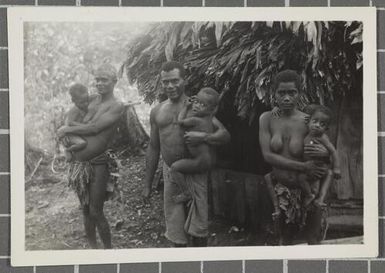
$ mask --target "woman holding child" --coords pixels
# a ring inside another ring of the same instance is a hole
[[[272,173],[266,176],[266,182],[269,189],[270,195],[276,194],[276,198],[272,198],[274,207],[273,220],[276,220],[279,226],[280,239],[282,244],[291,244],[294,236],[298,232],[301,225],[305,223],[305,233],[308,244],[316,244],[320,241],[322,211],[320,207],[312,205],[309,206],[306,219],[300,215],[304,212],[301,200],[301,187],[298,181],[299,174],[305,174],[312,177],[320,178],[325,176],[327,169],[319,166],[312,161],[303,161],[304,155],[322,157],[328,157],[329,153],[324,146],[318,143],[304,145],[304,140],[308,132],[308,128],[306,122],[307,115],[297,108],[297,103],[299,98],[301,81],[300,76],[294,71],[286,70],[277,74],[273,83],[273,98],[280,114],[276,115],[271,111],[263,113],[260,118],[260,124],[259,139],[263,155],[265,159],[272,167]]]

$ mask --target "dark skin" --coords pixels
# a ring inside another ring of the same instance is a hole
[[[174,201],[178,203],[188,202],[192,198],[188,184],[184,183],[183,175],[178,178],[181,174],[183,174],[206,172],[211,169],[214,160],[214,156],[209,146],[204,143],[196,145],[188,144],[187,147],[192,158],[185,158],[175,161],[170,167],[175,180],[180,182],[179,185],[181,189],[181,193],[174,197]],[[185,101],[185,104],[178,117],[178,124],[187,131],[191,131],[211,133],[213,132],[213,125],[212,121],[215,107],[210,107],[209,97],[203,92],[199,92],[196,96]]]
[[[185,84],[184,79],[180,74],[180,70],[176,68],[170,71],[161,71],[161,85],[168,98],[167,100],[159,104],[152,109],[150,115],[150,123],[151,127],[150,138],[150,142],[147,150],[146,159],[146,172],[143,191],[143,197],[148,198],[151,192],[151,187],[158,164],[160,152],[165,163],[170,166],[176,161],[184,158],[185,148],[185,143],[196,145],[203,143],[210,145],[218,145],[226,143],[230,140],[230,135],[221,123],[215,118],[212,119],[214,129],[213,133],[201,132],[196,132],[190,131],[185,133],[183,129],[178,123],[178,117],[183,107],[185,102],[188,98],[185,94]],[[207,238],[193,238],[193,242],[194,246],[201,246],[207,244]],[[177,244],[174,246],[182,246]]]
[[[213,125],[212,121],[215,107],[210,107],[206,95],[203,93],[198,93],[196,97],[191,100],[186,100],[185,106],[182,109],[178,118],[178,123],[187,131],[191,131],[211,133],[213,132]],[[187,145],[191,158],[185,158],[174,162],[171,166],[171,170],[183,173],[192,173],[205,172],[209,170],[213,164],[213,158],[210,147],[204,143],[197,145]]]
[[[73,151],[77,151],[82,149],[86,147],[87,143],[87,142],[84,138],[77,135],[68,135],[64,138],[63,139],[63,143],[66,148],[66,156],[67,160],[71,160]],[[65,122],[65,126],[72,126],[82,124],[82,120],[83,120],[86,113],[85,111],[76,106],[75,106],[69,110],[67,114],[67,117]],[[76,101],[76,97],[71,100]]]
[[[305,145],[314,143],[315,141],[323,145],[327,150],[332,159],[332,170],[328,170],[325,176],[320,179],[309,177],[303,174],[300,178],[300,181],[306,190],[306,196],[304,201],[305,205],[309,204],[314,198],[314,204],[318,206],[325,206],[324,200],[334,178],[338,179],[341,178],[341,173],[336,149],[327,136],[326,132],[328,129],[330,121],[330,117],[322,111],[315,111],[309,119],[308,129],[309,127],[309,132],[304,141]],[[328,163],[330,157],[311,157],[307,155],[303,155],[305,160],[315,160],[320,165],[325,166],[325,168],[329,168]]]
[[[161,150],[162,152],[162,157],[166,164],[170,166],[177,160],[184,158],[185,143],[195,145],[202,143],[206,143],[210,145],[221,145],[227,143],[230,139],[230,135],[221,123],[214,117],[212,121],[214,128],[213,133],[191,131],[186,132],[181,128],[177,122],[179,114],[183,107],[185,102],[188,98],[184,93],[184,79],[180,76],[178,68],[168,72],[160,72],[164,79],[161,83],[169,99],[159,104],[151,110],[150,117],[151,132],[150,133],[150,141],[146,156],[146,173],[143,193],[143,197],[148,198],[151,192],[151,187],[152,183],[158,163]]]
[[[328,152],[322,145],[318,144],[304,145],[304,139],[308,130],[305,121],[306,114],[303,113],[296,108],[297,101],[299,97],[299,92],[298,88],[294,82],[281,82],[275,91],[274,96],[280,111],[280,117],[275,117],[271,111],[263,113],[260,118],[260,128],[259,139],[262,152],[265,159],[272,167],[275,181],[280,183],[290,188],[298,188],[298,172],[302,172],[315,177],[321,177],[325,174],[326,169],[318,166],[312,161],[303,161],[303,154],[319,156],[325,156]],[[266,181],[275,209],[273,217],[277,220],[280,216],[280,211],[274,190],[273,180],[267,179]],[[316,238],[309,238],[309,243]],[[281,230],[286,229],[281,226]]]
[[[124,105],[116,99],[113,93],[113,90],[116,83],[116,78],[104,74],[100,74],[95,76],[96,85],[99,95],[91,100],[87,110],[96,114],[92,118],[89,123],[58,129],[58,136],[60,137],[69,134],[74,134],[83,136],[87,136],[87,148],[73,153],[76,161],[87,161],[103,153],[108,147],[109,141],[115,133],[115,126],[114,126],[124,112]],[[90,196],[89,205],[83,208],[83,212],[85,229],[88,241],[92,248],[97,248],[96,233],[97,228],[101,239],[105,248],[111,248],[111,237],[109,225],[103,211],[106,193],[106,187],[109,176],[108,168],[106,164],[100,165],[93,165],[93,169],[95,173],[94,180],[89,183],[89,190]]]
[[[88,111],[88,108],[90,100],[88,93],[84,93],[76,96],[74,95],[70,97],[75,106],[69,110],[67,114],[67,117],[65,121],[65,126],[75,126],[82,125],[87,122],[92,118],[93,114]],[[71,160],[73,156],[72,157],[72,152],[77,151],[84,149],[87,145],[87,140],[83,137],[76,135],[72,135],[68,134],[64,140],[64,144],[66,148],[66,156],[67,160]]]

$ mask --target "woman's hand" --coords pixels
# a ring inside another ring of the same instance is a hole
[[[275,106],[271,111],[271,115],[275,118],[279,118],[281,115],[281,111],[279,107]]]
[[[321,144],[315,139],[313,144],[305,144],[304,147],[304,154],[309,157],[329,157],[329,153],[325,146]]]
[[[314,161],[305,161],[304,164],[305,173],[310,176],[318,179],[322,177],[326,174],[327,170],[327,168],[318,166]]]
[[[204,132],[197,132],[192,131],[190,132],[186,132],[184,135],[184,139],[186,144],[189,144],[196,145],[200,144],[207,141],[206,140],[208,134]]]

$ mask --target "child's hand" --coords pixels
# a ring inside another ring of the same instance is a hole
[[[65,126],[63,126],[57,130],[56,134],[58,138],[59,139],[63,138],[66,134],[67,132],[68,134],[67,129],[69,127]]]
[[[340,169],[337,168],[333,170],[333,177],[336,179],[341,179],[342,175],[341,177],[341,173]]]
[[[187,99],[184,101],[185,106],[188,108],[190,108],[191,107],[193,103],[195,98],[193,97],[191,97]]]
[[[271,113],[273,117],[278,118],[281,116],[281,109],[280,111],[279,107],[275,106],[272,110]]]

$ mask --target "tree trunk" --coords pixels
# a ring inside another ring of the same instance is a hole
[[[338,123],[337,145],[336,146],[341,170],[342,178],[335,181],[333,189],[338,199],[363,199],[363,133],[362,100],[353,95],[343,97],[339,114]]]

